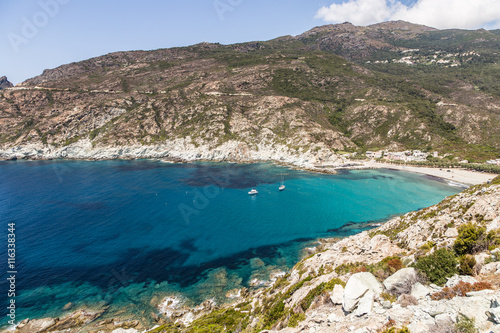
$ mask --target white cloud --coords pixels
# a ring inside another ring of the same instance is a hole
[[[414,4],[407,6],[402,3],[398,0],[349,0],[340,4],[333,4],[328,7],[322,7],[318,12],[316,17],[328,22],[336,23],[348,21],[356,25],[367,25],[392,20],[403,20],[442,29],[451,28],[457,28],[474,29],[482,27],[495,28],[500,28],[500,0],[417,0]]]

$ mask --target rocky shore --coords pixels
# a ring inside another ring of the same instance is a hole
[[[243,142],[229,141],[215,148],[207,145],[198,146],[193,144],[190,138],[178,139],[171,141],[167,141],[160,145],[142,145],[107,147],[94,147],[90,140],[84,139],[64,147],[57,147],[49,145],[35,144],[0,149],[0,160],[40,160],[63,159],[93,160],[128,159],[162,159],[177,162],[210,161],[226,161],[246,163],[251,162],[275,162],[303,169],[324,172],[336,172],[331,168],[323,168],[323,165],[334,166],[343,164],[344,160],[328,148],[320,146],[313,151],[305,151],[301,149],[294,151],[284,145],[270,145],[262,144],[251,146]]]

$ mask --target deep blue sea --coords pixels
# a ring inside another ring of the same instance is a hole
[[[335,175],[325,175],[293,170],[269,164],[247,164],[212,163],[170,164],[159,161],[142,160],[138,161],[22,161],[0,162],[0,196],[1,240],[0,263],[5,277],[7,270],[7,223],[16,223],[16,320],[60,315],[64,305],[71,301],[75,308],[82,305],[108,304],[110,316],[124,310],[138,316],[148,316],[166,295],[182,293],[195,304],[211,297],[222,303],[226,291],[247,286],[252,278],[266,279],[272,270],[291,268],[300,258],[302,249],[313,244],[316,238],[340,236],[333,230],[350,223],[385,220],[393,216],[432,205],[462,189],[422,175],[390,170],[345,171]],[[3,278],[0,283],[2,305],[0,326],[7,325],[7,280]],[[277,188],[283,178],[287,189],[280,193]],[[248,192],[253,186],[260,192],[257,196],[249,196]]]

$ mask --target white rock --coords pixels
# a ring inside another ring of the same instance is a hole
[[[362,273],[357,273],[351,276],[347,283],[344,291],[343,302],[343,307],[346,312],[351,312],[355,309],[358,304],[360,298],[369,290],[373,291],[376,298],[383,292],[383,286],[371,273],[367,272],[360,272]]]
[[[479,265],[483,265],[485,261],[486,258],[490,257],[490,255],[485,253],[481,253],[474,256],[475,259],[477,264]]]
[[[195,320],[195,316],[193,312],[189,312],[186,314],[180,319],[177,321],[179,322],[186,326],[187,326],[193,322]]]
[[[334,305],[339,305],[343,303],[344,288],[340,285],[338,284],[336,285],[335,285],[333,290],[334,291],[330,292],[330,298]]]
[[[435,320],[436,324],[442,326],[449,327],[455,323],[456,321],[456,316],[451,316],[451,315],[447,313],[443,313],[435,316]]]
[[[487,290],[475,291],[474,291],[466,293],[466,296],[469,297],[487,297],[491,296],[495,294],[495,291],[493,290],[485,289]]]
[[[327,320],[330,322],[337,322],[341,319],[334,313],[332,313],[328,315]]]
[[[359,301],[358,306],[354,313],[356,317],[360,317],[366,314],[369,315],[371,314],[373,307],[374,299],[375,295],[373,291],[372,290],[368,290]]]
[[[425,286],[420,283],[421,282],[416,282],[412,287],[411,291],[411,295],[418,299],[420,299],[424,298],[431,293],[431,290]]]
[[[354,333],[369,333],[371,332],[367,329],[369,328],[362,327],[364,328],[360,328],[354,331]]]
[[[114,330],[113,329],[112,333],[137,333],[139,332],[135,329],[127,329],[119,328]]]
[[[435,324],[434,320],[428,320],[420,321],[421,320],[413,322],[411,324],[407,326],[411,333],[426,333],[430,332],[429,327]]]
[[[456,285],[461,281],[464,281],[462,282],[473,284],[477,282],[477,280],[471,276],[464,276],[454,275],[453,277],[449,278],[445,286],[450,288],[455,286]]]
[[[392,275],[385,279],[383,283],[386,289],[390,291],[393,288],[406,283],[409,281],[415,281],[417,276],[417,271],[413,268],[403,268],[398,271]]]
[[[426,311],[430,316],[435,317],[441,314],[448,313],[449,309],[448,305],[443,302],[431,302],[424,307],[423,306],[424,311]]]
[[[447,237],[452,238],[456,238],[458,236],[458,232],[457,228],[450,228],[448,229],[447,229],[444,235]]]
[[[492,274],[498,271],[500,267],[500,263],[498,262],[494,262],[487,264],[482,267],[480,273],[483,275]]]
[[[392,303],[390,301],[386,300],[385,300],[381,302],[382,307],[385,309],[390,309],[392,307]]]

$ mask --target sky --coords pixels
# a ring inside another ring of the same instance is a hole
[[[224,44],[261,40],[267,40],[286,35],[298,35],[314,27],[326,24],[348,22],[363,26],[390,20],[404,20],[443,29],[452,28],[479,29],[500,29],[500,0],[252,0],[185,0],[181,1],[159,0],[128,1],[122,0],[0,0],[0,76],[6,75],[10,81],[16,84],[42,73],[45,69],[118,51],[147,50],[191,45],[202,42],[218,42]]]

